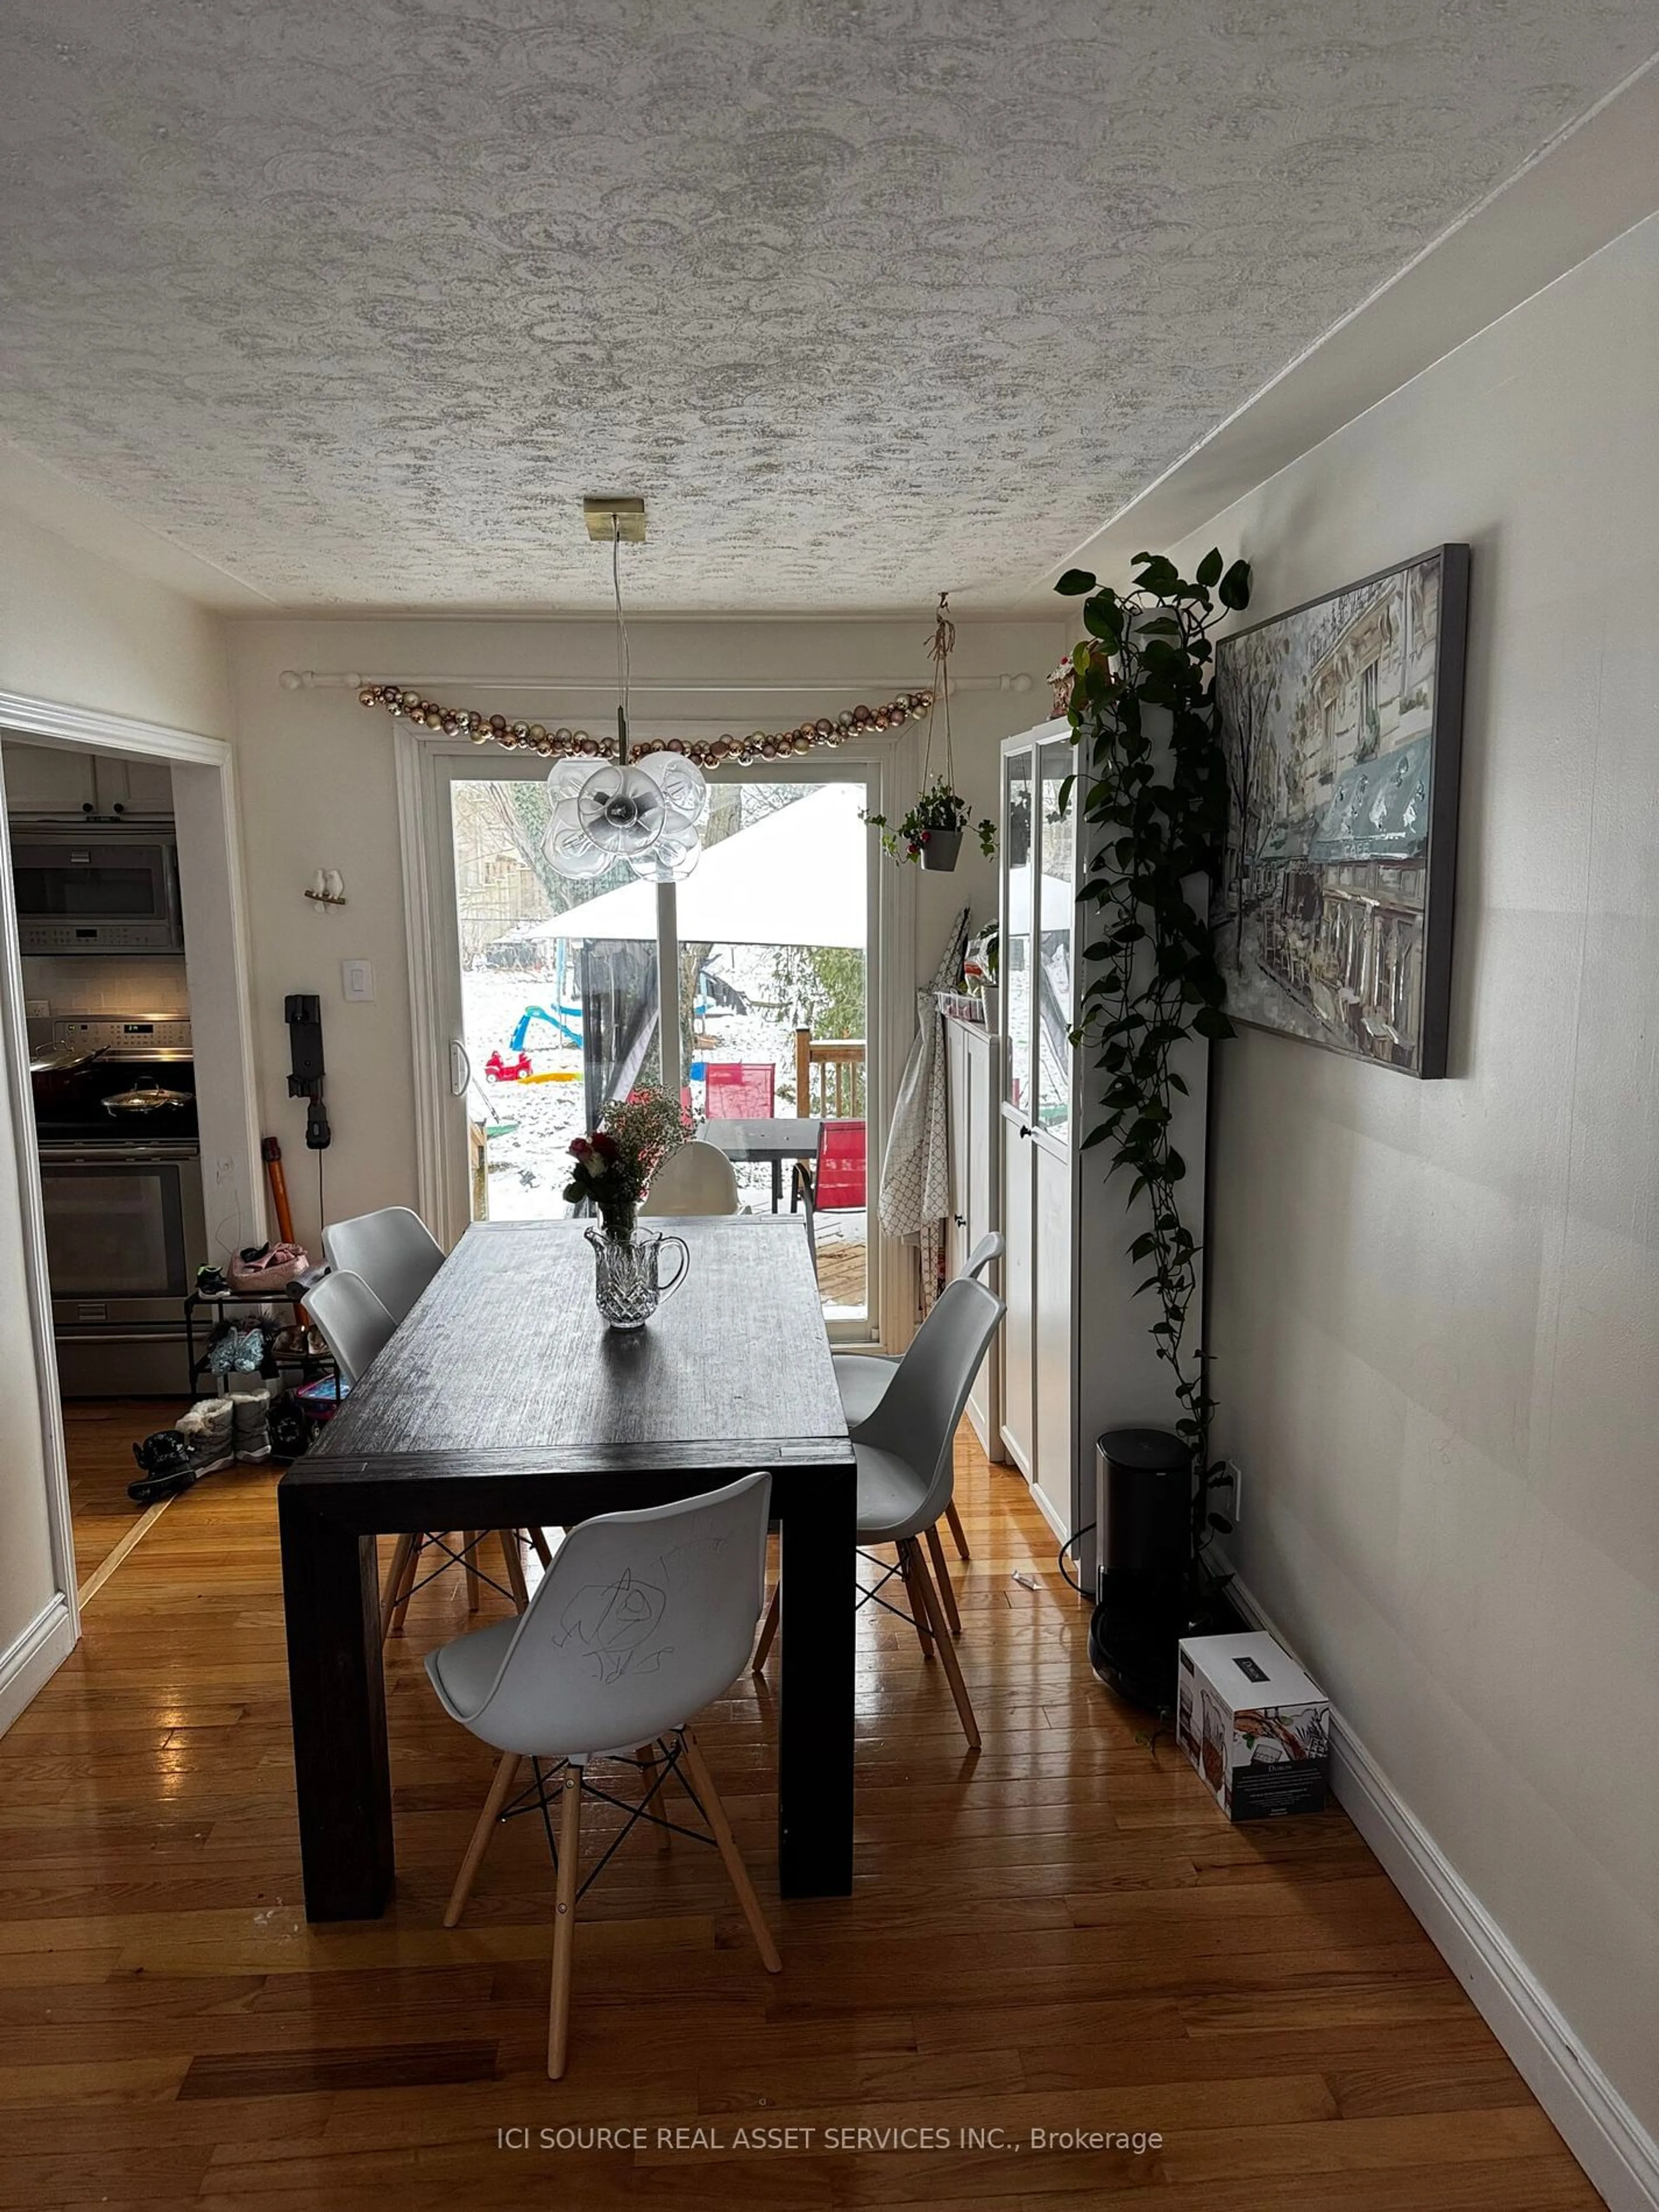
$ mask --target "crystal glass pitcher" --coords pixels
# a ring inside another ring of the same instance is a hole
[[[591,1225],[585,1232],[596,1254],[596,1303],[608,1325],[620,1330],[642,1328],[665,1298],[682,1284],[689,1269],[689,1249],[683,1237],[636,1226],[627,1238]],[[678,1267],[665,1284],[659,1278],[661,1254],[665,1244],[678,1248]]]

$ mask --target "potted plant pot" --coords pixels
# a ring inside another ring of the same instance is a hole
[[[962,830],[932,830],[928,832],[921,851],[921,864],[923,869],[933,872],[953,872],[957,866],[963,838]]]

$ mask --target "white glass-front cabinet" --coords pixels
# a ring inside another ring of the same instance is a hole
[[[1002,1039],[987,1028],[949,1016],[944,1024],[946,1053],[951,1215],[947,1225],[946,1265],[951,1278],[963,1272],[971,1250],[997,1224],[995,1188]],[[968,1401],[967,1416],[988,1457],[1001,1462],[1000,1361],[992,1356],[982,1362]],[[1000,1272],[994,1266],[988,1281],[1000,1288]]]
[[[1178,1411],[1168,1370],[1155,1357],[1152,1302],[1132,1294],[1145,1269],[1131,1267],[1126,1247],[1143,1223],[1127,1209],[1122,1179],[1106,1180],[1107,1148],[1081,1149],[1092,1120],[1093,1050],[1071,1044],[1086,981],[1081,948],[1094,910],[1076,904],[1087,854],[1077,805],[1081,788],[1066,789],[1076,762],[1067,723],[1060,720],[1005,742],[1002,751],[1000,974],[1004,1030],[995,1143],[996,1194],[1006,1249],[1000,1286],[1008,1308],[1001,1339],[1000,1425],[1005,1451],[1027,1477],[1055,1531],[1068,1535],[1094,1519],[1094,1440],[1103,1429],[1122,1425],[1170,1426]],[[1194,1234],[1202,1232],[1206,1048],[1194,1044],[1177,1061],[1192,1093],[1179,1112],[1176,1141],[1189,1164],[1182,1191]],[[1092,1545],[1079,1547],[1085,1585],[1092,1573]]]

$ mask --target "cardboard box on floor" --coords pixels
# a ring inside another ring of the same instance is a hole
[[[1182,1639],[1179,1646],[1177,1729],[1178,1741],[1230,1820],[1237,1822],[1321,1811],[1325,1804],[1329,1736],[1329,1699],[1265,1632]]]

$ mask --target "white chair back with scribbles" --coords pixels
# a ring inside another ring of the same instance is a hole
[[[638,1820],[663,1823],[662,1792],[670,1775],[677,1777],[717,1847],[767,1971],[777,1973],[782,1964],[733,1838],[719,1792],[690,1724],[695,1712],[727,1691],[744,1664],[762,1604],[771,1476],[757,1472],[714,1492],[657,1508],[599,1516],[574,1527],[523,1616],[459,1639],[428,1656],[428,1674],[450,1716],[502,1754],[445,1911],[445,1926],[457,1926],[495,1828],[516,1810],[540,1809],[552,1835],[552,1808],[557,1803],[556,1881],[547,2069],[554,2079],[564,2074],[569,2032],[574,1927],[580,1890],[581,1813],[585,1796]],[[586,1778],[591,1762],[622,1759],[639,1770],[645,1794],[635,1808]],[[515,1799],[524,1761],[531,1761],[532,1781]]]
[[[678,1728],[732,1684],[744,1668],[764,1599],[764,1568],[770,1477],[759,1473],[704,1497],[655,1508],[595,1516],[572,1528],[501,1653],[488,1683],[460,1686],[441,1652],[428,1662],[435,1685],[456,1718],[496,1748],[544,1759],[578,1758],[632,1747]]]
[[[355,1273],[366,1282],[398,1324],[405,1318],[444,1261],[444,1251],[416,1213],[404,1206],[391,1206],[326,1226],[323,1233],[324,1251],[331,1270]]]

